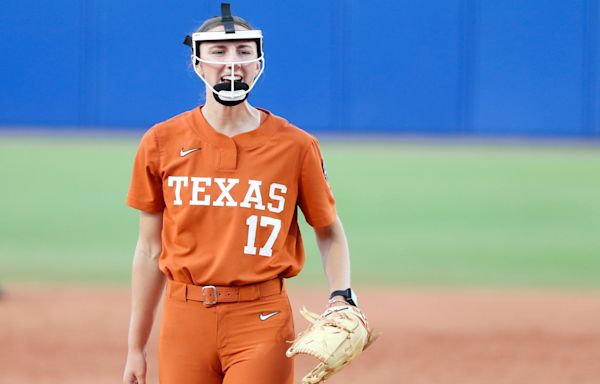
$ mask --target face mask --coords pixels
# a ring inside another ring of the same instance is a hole
[[[193,66],[196,73],[205,84],[212,91],[216,101],[226,106],[234,106],[244,102],[264,70],[265,65],[264,54],[262,48],[262,31],[258,30],[235,30],[229,6],[227,3],[221,3],[221,20],[225,28],[225,31],[207,32],[197,32],[185,38],[184,43],[192,48],[192,53],[191,57]],[[256,41],[257,47],[258,57],[250,60],[240,61],[211,61],[200,58],[200,44],[203,42],[230,41],[247,40]],[[256,63],[260,63],[260,69],[258,75],[253,79],[252,86],[243,81],[225,81],[212,85],[208,82],[195,65],[199,62],[211,65],[225,65],[231,72],[230,79],[234,79],[235,66]]]
[[[258,74],[253,80],[251,85],[242,80],[224,81],[218,83],[213,86],[201,74],[196,65],[193,66],[196,73],[213,93],[213,95],[218,102],[227,106],[233,106],[241,103],[247,99],[249,93],[253,88],[264,69],[264,58],[261,53],[261,57],[254,59],[243,61],[224,62],[204,60],[196,56],[192,56],[192,60],[211,65],[225,65],[229,73],[230,71],[229,79],[235,79],[235,66],[245,65],[260,62],[260,70]]]

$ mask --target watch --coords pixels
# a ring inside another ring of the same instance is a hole
[[[345,290],[338,290],[334,291],[331,293],[329,298],[331,299],[335,296],[340,296],[344,297],[345,301],[354,306],[358,306],[358,299],[356,293],[350,288],[349,288]]]

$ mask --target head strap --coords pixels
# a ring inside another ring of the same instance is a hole
[[[235,33],[234,22],[230,9],[230,4],[228,3],[221,3],[221,20],[224,26],[226,34],[227,33]]]
[[[191,47],[189,48],[193,48],[193,40],[191,36],[190,35],[186,35],[184,40],[183,43],[185,45]]]

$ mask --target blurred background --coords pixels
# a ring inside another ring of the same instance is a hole
[[[591,138],[600,136],[599,9],[597,0],[549,1],[512,1],[434,0],[426,2],[396,1],[375,1],[366,3],[350,0],[288,2],[264,1],[235,1],[231,9],[265,32],[266,71],[252,95],[253,104],[265,106],[312,132],[363,133],[463,134],[536,136],[549,135]],[[204,87],[189,66],[189,49],[181,43],[206,17],[220,14],[219,1],[164,1],[62,0],[57,2],[27,1],[3,1],[1,25],[3,61],[0,119],[2,126],[86,129],[120,130],[144,128],[198,105]]]
[[[351,246],[353,280],[360,291],[371,292],[373,298],[391,287],[398,290],[538,292],[597,294],[600,286],[600,8],[599,0],[537,1],[432,0],[426,2],[389,0],[253,1],[232,1],[232,11],[263,31],[266,69],[250,97],[250,103],[272,111],[319,138],[337,203]],[[204,86],[189,65],[190,50],[181,41],[207,18],[220,14],[219,1],[14,0],[0,3],[0,202],[0,281],[7,296],[23,287],[40,286],[31,298],[53,287],[67,287],[63,294],[94,285],[126,295],[137,234],[138,212],[124,205],[133,161],[141,135],[152,125],[203,103]],[[289,286],[327,290],[312,230],[301,223],[308,254],[305,270]],[[554,375],[558,382],[599,382],[598,368],[579,372],[577,381]],[[586,357],[600,354],[600,334],[586,334]],[[582,319],[600,319],[597,297],[579,313]],[[409,379],[411,370],[394,371],[394,362],[382,367],[380,372],[397,372],[380,382],[396,382],[397,374]],[[491,370],[473,382],[505,382]],[[127,300],[123,300],[120,325],[126,333]],[[3,345],[20,343],[6,332],[0,334]],[[554,350],[552,342],[532,345],[534,350]],[[582,303],[571,298],[552,304],[559,313],[566,302]],[[27,381],[15,370],[6,382]],[[583,361],[567,354],[561,366]],[[474,347],[465,359],[487,355]],[[513,372],[516,382],[535,382]],[[51,382],[70,382],[57,372]],[[403,360],[420,353],[401,350]],[[427,370],[447,379],[447,370]],[[550,312],[539,312],[540,319],[555,316]],[[489,354],[491,361],[511,361]],[[535,313],[529,327],[538,327]],[[466,344],[460,339],[448,349]],[[57,313],[55,323],[65,322]]]
[[[353,274],[360,280],[405,284],[467,284],[600,286],[600,154],[600,8],[596,0],[552,1],[377,1],[367,3],[341,0],[324,2],[236,1],[231,9],[265,32],[266,71],[249,98],[252,104],[269,109],[320,138],[332,183],[355,256]],[[3,54],[0,94],[0,196],[6,203],[0,216],[1,280],[66,280],[127,282],[137,228],[137,213],[123,205],[138,140],[149,126],[203,103],[204,87],[189,65],[190,50],[181,41],[206,18],[221,13],[218,1],[75,1],[46,2],[26,0],[2,2],[0,50]],[[318,258],[309,257],[305,276],[308,280],[323,281]],[[318,255],[309,232],[310,255]]]

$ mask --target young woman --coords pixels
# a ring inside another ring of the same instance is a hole
[[[293,361],[284,355],[294,335],[293,317],[283,280],[299,274],[304,262],[304,249],[297,221],[297,207],[301,208],[307,221],[314,229],[331,293],[328,305],[354,304],[350,287],[349,256],[347,242],[327,179],[318,142],[315,138],[267,110],[250,106],[247,97],[264,67],[261,31],[255,30],[241,18],[231,16],[228,4],[222,4],[222,16],[209,19],[185,43],[191,46],[194,69],[206,85],[206,103],[152,127],[143,136],[135,159],[127,204],[140,210],[139,235],[134,255],[132,277],[132,305],[124,383],[145,383],[146,369],[145,350],[157,307],[166,284],[159,342],[159,377],[162,384],[280,384],[293,383]]]

